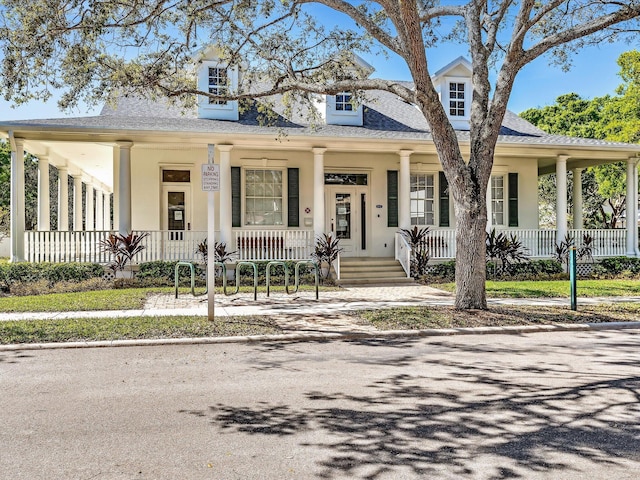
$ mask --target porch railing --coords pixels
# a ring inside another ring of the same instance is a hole
[[[395,259],[400,262],[408,278],[410,278],[410,270],[411,248],[402,234],[396,232],[395,237]]]
[[[238,260],[299,260],[311,258],[314,245],[314,232],[310,230],[238,230],[233,232],[236,240],[232,249],[237,250]]]

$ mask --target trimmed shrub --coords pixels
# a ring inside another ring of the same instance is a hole
[[[60,282],[82,282],[94,278],[102,278],[104,274],[104,268],[98,264],[72,263],[48,264],[50,263],[33,263],[21,262],[19,263],[4,263],[0,264],[0,288],[4,291],[11,291],[16,283],[24,284],[41,282],[42,281],[46,283],[48,288]]]
[[[140,284],[150,286],[173,286],[175,281],[175,268],[178,262],[176,261],[153,261],[151,262],[145,262],[140,264],[136,277]],[[186,267],[179,268],[179,285],[190,285],[190,269]],[[204,285],[204,271],[201,265],[194,263],[195,268],[196,284],[200,285]]]
[[[632,275],[640,275],[640,258],[628,257],[612,257],[602,259],[594,268],[594,274],[612,276],[624,274],[626,271]]]

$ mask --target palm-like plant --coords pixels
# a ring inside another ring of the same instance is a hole
[[[107,238],[100,241],[99,243],[103,252],[107,253],[112,257],[111,262],[107,267],[115,272],[124,270],[127,264],[131,262],[134,256],[144,250],[143,240],[150,235],[146,232],[140,234],[136,234],[132,232],[127,235],[123,235],[118,233],[114,234],[109,234]]]
[[[429,232],[429,227],[425,227],[419,228],[415,226],[411,229],[400,229],[399,233],[404,237],[411,249],[411,266],[410,264],[412,278],[417,278],[426,274],[430,258],[430,254],[427,242],[427,236]]]
[[[326,263],[330,266],[325,276],[327,278],[332,264],[338,257],[340,252],[343,250],[339,245],[339,238],[334,238],[331,233],[328,234],[324,233],[316,238],[315,248],[312,257],[316,259],[319,264]]]

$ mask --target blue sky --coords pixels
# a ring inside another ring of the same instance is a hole
[[[630,45],[625,43],[603,44],[597,47],[589,47],[573,55],[573,67],[567,72],[563,72],[559,67],[551,66],[546,58],[540,58],[524,68],[518,76],[509,104],[509,109],[517,113],[532,107],[540,107],[552,104],[559,95],[574,92],[586,98],[591,98],[614,93],[617,86],[621,84],[616,61],[619,55],[626,51],[640,48],[640,40]],[[13,109],[10,104],[0,100],[0,121],[11,120],[96,115],[100,109],[89,111],[81,108],[70,112],[62,112],[57,107],[55,98],[46,103],[35,102]],[[410,80],[408,70],[401,60],[385,58],[381,56],[365,56],[366,60],[376,68],[375,77],[399,80]],[[464,46],[447,44],[428,51],[429,70],[433,73],[459,56],[466,56]]]

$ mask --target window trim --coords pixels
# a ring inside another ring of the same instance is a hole
[[[262,230],[266,228],[271,229],[288,229],[288,191],[287,166],[264,166],[246,165],[241,167],[241,200],[242,204],[241,213],[241,229],[247,229]],[[282,182],[282,191],[281,195],[282,207],[282,224],[263,225],[247,224],[246,215],[247,202],[246,185],[246,174],[247,170],[276,171],[280,171]]]
[[[410,170],[410,185],[412,176],[433,176],[433,198],[431,199],[433,203],[433,223],[417,224],[410,223],[412,226],[436,228],[439,224],[439,218],[440,214],[439,209],[439,176],[438,171],[432,170]],[[409,212],[411,223],[413,219],[411,205],[412,199],[410,195],[409,202]],[[408,194],[411,195],[411,190]]]
[[[445,97],[442,102],[448,117],[452,122],[466,122],[470,120],[470,104],[472,95],[470,79],[466,77],[454,76],[448,76],[444,78],[442,97]],[[453,100],[457,101],[459,99],[452,99],[450,96],[450,85],[453,83],[464,85],[464,115],[462,116],[450,114],[449,102]]]
[[[509,196],[508,189],[508,172],[496,172],[491,174],[490,179],[490,188],[489,192],[490,208],[490,223],[492,227],[508,228],[508,200]],[[498,177],[502,178],[502,187],[503,193],[501,201],[502,203],[502,217],[503,215],[502,223],[497,223],[493,220],[495,219],[493,201],[494,203],[493,192],[493,179]]]
[[[212,68],[226,69],[228,82],[227,91],[232,91],[237,90],[239,77],[237,66],[231,67],[228,64],[213,60],[202,61],[201,69],[198,78],[198,88],[205,92],[209,90],[209,69]],[[210,99],[207,95],[200,95],[198,101],[198,107],[204,111],[219,111],[232,112],[237,110],[237,101],[233,100],[222,103],[209,103]]]

